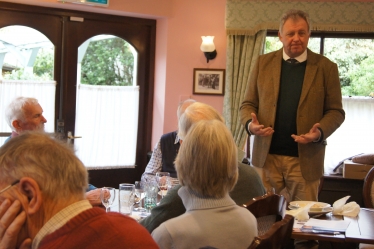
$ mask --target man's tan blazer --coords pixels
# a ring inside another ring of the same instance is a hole
[[[306,69],[300,98],[297,111],[297,135],[308,133],[315,123],[320,123],[320,127],[323,132],[323,140],[330,136],[343,122],[345,118],[345,113],[342,107],[342,98],[337,65],[325,57],[313,52],[308,49]],[[251,73],[244,99],[240,108],[240,117],[242,125],[246,125],[251,118],[251,112],[256,114],[260,124],[266,127],[274,127],[276,116],[277,103],[280,85],[281,70],[281,66],[283,58],[283,49],[260,56],[257,61],[255,67]],[[325,143],[309,143],[307,144],[298,144],[300,164],[303,177],[307,180],[317,180],[323,175],[324,165]],[[257,167],[263,167],[270,147],[272,136],[263,137],[255,136],[252,157],[252,164]]]

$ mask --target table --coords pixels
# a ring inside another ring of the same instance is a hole
[[[374,244],[374,209],[361,208],[359,215],[356,217],[349,217],[345,216],[333,215],[330,213],[320,217],[321,219],[334,220],[342,220],[342,219],[351,221],[345,233],[345,234],[334,235],[320,234],[293,231],[291,237],[291,238],[301,240],[311,240],[328,241],[334,243],[359,243]],[[340,248],[340,246],[333,246],[333,248]]]

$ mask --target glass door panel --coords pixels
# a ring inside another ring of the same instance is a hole
[[[97,35],[85,41],[78,49],[76,104],[75,136],[82,137],[74,141],[75,149],[78,156],[87,167],[99,167],[103,165],[111,167],[122,166],[131,166],[135,165],[138,119],[139,93],[139,88],[136,84],[136,71],[137,53],[133,47],[124,40],[118,37],[109,35]]]
[[[0,77],[0,108],[4,114],[9,103],[16,97],[20,96],[37,98],[43,109],[43,114],[46,118],[45,130],[50,133],[54,132],[56,82],[54,80],[54,57],[55,49],[53,43],[43,34],[37,30],[29,27],[17,25],[13,25],[4,27],[0,29],[0,64],[2,69],[2,74]],[[0,118],[0,132],[4,134],[0,139],[1,146],[6,138],[5,133],[12,132],[4,116]]]

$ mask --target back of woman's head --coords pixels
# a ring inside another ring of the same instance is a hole
[[[238,178],[237,157],[237,149],[231,133],[222,121],[216,120],[201,120],[194,124],[190,129],[183,140],[177,157],[175,163],[181,185],[186,186],[197,194],[206,197],[221,198],[234,188]]]

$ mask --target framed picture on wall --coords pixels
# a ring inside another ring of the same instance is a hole
[[[208,95],[224,95],[225,83],[225,69],[209,69],[195,68],[193,72],[193,94]]]

